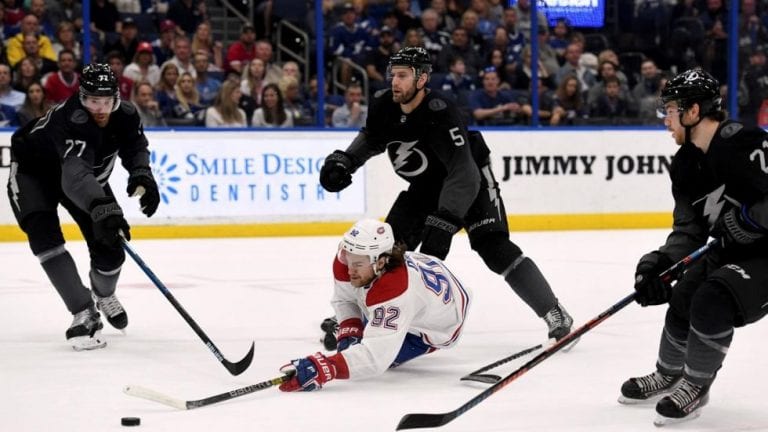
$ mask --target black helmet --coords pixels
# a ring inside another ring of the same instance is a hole
[[[401,49],[395,54],[390,57],[389,64],[390,69],[394,66],[407,66],[414,69],[416,77],[418,77],[423,73],[430,74],[432,68],[431,57],[424,47],[406,47]]]
[[[82,96],[118,96],[118,81],[116,76],[108,64],[88,64],[83,68],[80,80],[80,91]]]
[[[702,117],[722,110],[722,99],[720,95],[719,83],[712,75],[700,68],[694,68],[679,74],[670,80],[663,89],[661,93],[661,101],[664,105],[672,101],[677,102],[679,107],[683,109],[689,108],[695,103],[699,104]]]

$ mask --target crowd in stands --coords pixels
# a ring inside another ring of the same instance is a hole
[[[324,0],[322,9],[326,46],[324,120],[327,127],[357,128],[364,125],[372,95],[388,86],[386,72],[388,58],[403,46],[424,46],[432,56],[433,72],[428,87],[454,97],[468,125],[529,125],[533,116],[532,91],[537,92],[539,125],[659,124],[655,114],[658,93],[671,74],[699,64],[726,83],[725,59],[727,13],[725,0],[627,0],[634,32],[629,44],[625,35],[571,27],[565,19],[551,25],[542,11],[538,11],[538,88],[532,89],[531,0],[518,0],[510,7],[505,0]],[[242,25],[238,39],[230,42],[215,39],[205,0],[90,0],[91,45],[82,46],[82,0],[0,0],[0,126],[20,126],[77,92],[85,48],[93,61],[107,62],[119,77],[121,98],[135,103],[146,126],[255,127],[316,126],[318,83],[313,55],[308,59],[310,76],[302,76],[302,68],[296,61],[275,62],[276,25],[279,9],[307,10],[310,16],[299,27],[313,29],[312,0],[255,0],[256,20]],[[739,41],[740,67],[739,108],[741,121],[768,126],[768,5],[757,0],[740,0]]]

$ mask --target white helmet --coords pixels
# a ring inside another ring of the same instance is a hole
[[[340,245],[342,250],[352,254],[369,256],[372,266],[376,263],[381,254],[388,253],[392,251],[394,244],[394,237],[392,229],[388,223],[379,221],[374,219],[363,219],[354,224],[344,235]]]

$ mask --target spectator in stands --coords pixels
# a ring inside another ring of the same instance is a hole
[[[221,81],[211,76],[208,71],[209,61],[208,51],[200,50],[194,56],[193,64],[196,71],[196,85],[200,98],[201,105],[209,106],[212,104],[219,93],[222,85]],[[242,93],[238,91],[239,96]],[[239,88],[239,80],[238,82],[238,90]]]
[[[520,32],[522,32],[527,41],[530,41],[532,24],[530,0],[518,0],[516,4],[512,8],[516,9],[517,21],[517,27]],[[548,27],[548,23],[546,17],[543,12],[541,7],[537,9],[538,27]]]
[[[414,15],[411,10],[411,0],[394,0],[392,11],[397,18],[398,22],[397,30],[404,34],[410,29],[419,27],[419,21]]]
[[[64,101],[79,91],[79,74],[77,71],[77,63],[73,52],[65,49],[59,53],[58,68],[58,72],[51,73],[44,77],[43,82],[46,96],[49,102],[56,104]]]
[[[248,63],[244,70],[241,78],[240,85],[242,96],[240,103],[241,108],[245,110],[247,116],[251,118],[256,108],[261,105],[261,96],[263,88],[267,83],[265,79],[266,71],[264,63],[261,59],[255,58]],[[244,98],[246,101],[244,104]]]
[[[193,78],[196,77],[196,72],[192,63],[191,50],[189,38],[183,35],[179,36],[177,35],[174,40],[174,56],[167,61],[175,64],[181,73],[189,73]]]
[[[658,95],[660,81],[662,74],[652,59],[645,58],[641,63],[640,78],[638,82],[632,90],[633,100],[639,102],[647,98],[656,98]]]
[[[125,60],[122,53],[115,51],[107,53],[106,60],[114,74],[115,74],[118,80],[118,85],[120,97],[125,100],[129,100],[132,94],[134,82],[129,77],[124,76]]]
[[[492,48],[489,53],[487,58],[485,64],[489,66],[493,66],[496,70],[499,76],[500,82],[500,88],[505,89],[510,89],[514,83],[517,65],[523,62],[515,63],[510,65],[506,63],[506,60],[501,50],[497,48]]]
[[[19,109],[25,100],[26,95],[23,93],[13,89],[11,86],[12,72],[10,66],[0,62],[0,104],[10,106],[15,109]]]
[[[333,56],[350,60],[355,64],[362,65],[363,63],[366,47],[369,43],[367,31],[357,24],[357,15],[355,10],[351,3],[344,3],[342,11],[341,22],[331,30],[329,41],[329,46]],[[343,62],[340,71],[341,75],[340,78],[344,84],[348,84],[352,77],[352,69],[350,65]]]
[[[178,120],[184,120],[185,124],[194,125],[201,124],[201,117],[204,115],[206,107],[200,103],[200,98],[195,85],[195,78],[187,72],[182,72],[175,86],[175,101],[171,107],[171,117]]]
[[[564,57],[566,49],[569,43],[570,29],[566,18],[558,18],[552,30],[548,43],[551,48],[555,51],[558,62],[561,66],[565,61],[565,57]]]
[[[765,127],[768,126],[768,120],[766,108],[768,108],[768,63],[766,60],[766,45],[759,45],[754,49],[749,57],[749,62],[741,73],[739,91],[739,115],[740,119],[745,125]]]
[[[50,38],[54,37],[56,27],[48,14],[45,0],[29,0],[29,12],[38,18],[41,34],[44,34]]]
[[[208,20],[206,5],[204,0],[173,0],[170,5],[166,15],[167,18],[170,19],[188,35],[192,35],[200,23]]]
[[[609,76],[604,80],[605,89],[604,93],[600,94],[596,100],[590,106],[590,118],[603,118],[612,123],[620,123],[628,117],[630,108],[626,99],[621,97],[621,86],[620,82],[616,76]]]
[[[4,22],[6,26],[13,27],[18,27],[20,23],[26,14],[26,13],[21,4],[23,2],[19,0],[3,0],[4,8]]]
[[[539,27],[539,38],[538,42],[539,46],[539,60],[550,75],[554,77],[557,73],[560,67],[557,57],[556,51],[548,44],[549,38],[549,31],[548,27]]]
[[[450,60],[458,55],[464,59],[466,67],[466,71],[469,75],[476,76],[481,67],[482,60],[478,53],[471,48],[467,32],[465,28],[461,27],[456,27],[451,34],[451,43],[442,49],[438,57],[437,68],[437,72],[448,72]]]
[[[131,100],[135,106],[140,117],[144,127],[161,127],[168,126],[159,107],[159,103],[155,100],[153,87],[148,81],[137,81],[134,87],[134,92]]]
[[[352,83],[345,89],[345,104],[335,109],[332,115],[332,123],[333,127],[342,128],[351,128],[358,129],[364,126],[367,118],[368,110],[367,105],[363,104],[363,90],[359,83]]]
[[[167,62],[160,67],[160,79],[155,87],[155,96],[157,100],[165,118],[170,118],[171,116],[172,107],[176,102],[176,97],[175,86],[180,74],[178,67],[173,63]]]
[[[468,11],[474,12],[477,20],[475,28],[478,34],[486,41],[492,39],[495,28],[501,25],[501,21],[494,21],[490,15],[490,3],[486,0],[471,0]]]
[[[551,125],[551,121],[554,115],[554,111],[558,108],[556,101],[555,92],[546,86],[543,80],[538,80],[538,100],[539,98],[538,115],[539,121],[541,125]],[[532,95],[530,91],[528,99],[532,99]],[[530,85],[533,85],[532,81]]]
[[[520,94],[507,91],[501,91],[499,88],[500,80],[494,67],[488,67],[483,70],[482,81],[482,88],[472,93],[469,102],[471,111],[474,119],[478,125],[500,125],[523,124],[531,114],[531,108]]]
[[[301,84],[302,77],[300,72],[298,63],[294,61],[287,61],[283,63],[281,68],[282,72],[282,77],[289,76],[295,78],[298,83]]]
[[[648,96],[636,102],[637,106],[637,123],[645,125],[658,125],[658,103],[661,93],[668,80],[668,78],[663,73],[659,76],[657,91],[655,97]]]
[[[132,62],[125,67],[124,75],[136,83],[143,81],[149,82],[152,86],[156,85],[160,78],[160,69],[158,65],[154,64],[154,59],[152,45],[148,42],[142,40],[138,45]]]
[[[51,105],[46,98],[45,92],[41,84],[37,82],[30,84],[27,89],[25,100],[18,112],[18,123],[21,128],[30,121],[31,121],[42,116],[47,112]]]
[[[333,111],[338,107],[344,104],[344,100],[341,95],[333,94],[329,94],[328,87],[328,83],[327,79],[324,83],[324,94],[325,96],[323,109],[324,113],[322,124],[318,126],[330,126]],[[305,102],[305,112],[311,113],[311,117],[317,121],[317,113],[319,108],[318,97],[318,80],[316,76],[312,76],[309,81],[307,91],[304,98]]]
[[[470,92],[476,90],[475,79],[466,73],[466,67],[463,59],[459,56],[452,58],[449,69],[449,73],[445,75],[440,85],[440,89],[451,94],[457,95],[461,92]]]
[[[277,84],[282,74],[282,69],[273,62],[273,48],[271,42],[264,39],[256,41],[256,58],[263,60],[266,70],[266,81],[268,82]]]
[[[616,75],[622,85],[629,87],[631,90],[637,82],[637,78],[635,75],[636,71],[630,71],[626,74],[622,69],[619,57],[613,49],[606,49],[598,52],[598,65],[599,65],[606,61],[613,63]],[[598,74],[599,76],[599,69]]]
[[[103,51],[106,54],[115,51],[120,53],[124,59],[133,59],[139,42],[138,37],[138,28],[133,18],[127,17],[122,22],[122,29],[118,38],[112,42],[108,41],[104,44]]]
[[[400,49],[400,45],[395,41],[394,36],[393,29],[387,26],[383,26],[380,30],[379,35],[379,43],[377,47],[368,51],[365,59],[364,64],[369,80],[369,88],[371,95],[377,91],[388,87],[386,79],[386,71],[390,57]]]
[[[254,26],[250,24],[246,24],[242,26],[239,40],[232,43],[228,48],[224,67],[227,72],[233,71],[239,74],[242,74],[244,66],[253,59],[257,57],[256,46],[256,34]]]
[[[161,22],[159,27],[160,31],[159,38],[152,42],[152,45],[156,64],[161,65],[172,58],[174,56],[173,45],[176,33],[176,26],[173,21],[166,19]]]
[[[403,42],[403,47],[423,47],[424,43],[422,39],[421,33],[417,28],[413,28],[406,31]]]
[[[61,23],[66,21],[73,23],[78,33],[82,30],[83,23],[82,18],[83,14],[82,9],[82,5],[80,1],[72,0],[60,0],[57,7],[49,10],[50,15],[55,28],[58,29]],[[74,51],[77,56],[79,51]]]
[[[583,50],[583,45],[573,41],[566,49],[565,57],[566,63],[560,67],[555,77],[555,81],[559,84],[566,76],[571,75],[576,76],[579,80],[582,91],[585,91],[595,84],[596,80],[596,75],[593,71],[579,63]]]
[[[504,9],[503,16],[503,26],[507,33],[508,40],[505,54],[508,57],[507,64],[513,64],[519,61],[522,53],[522,49],[526,46],[526,38],[517,26],[517,9],[510,7]]]
[[[512,88],[520,90],[527,91],[531,88],[532,68],[531,47],[527,46],[523,49],[522,56],[522,61],[516,65],[511,79],[512,83]],[[539,60],[537,65],[538,69],[538,75],[539,81],[542,81],[548,89],[556,89],[556,84],[554,78],[549,73],[543,62]]]
[[[620,86],[620,96],[629,103],[632,103],[632,96],[630,91],[626,84],[622,83],[621,79],[619,78],[617,65],[610,61],[604,60],[598,67],[598,78],[597,83],[590,88],[587,94],[587,105],[592,106],[599,96],[606,93],[606,88],[605,84],[608,78],[615,77],[619,80]]]
[[[278,85],[283,97],[284,108],[288,111],[292,118],[295,126],[314,124],[314,119],[309,111],[305,111],[305,105],[298,81],[293,76],[287,75],[280,78]]]
[[[293,119],[289,112],[284,108],[283,99],[280,90],[277,85],[273,83],[269,83],[264,88],[262,92],[262,105],[254,113],[251,125],[255,127],[282,128],[288,128],[293,126]]]
[[[211,30],[211,24],[207,21],[202,21],[197,27],[192,39],[191,48],[193,53],[197,53],[203,51],[208,54],[208,57],[215,68],[214,70],[220,71],[225,69],[224,68],[223,45],[221,41],[214,40]]]
[[[484,58],[486,54],[486,40],[483,34],[481,34],[478,28],[479,20],[478,15],[472,10],[467,10],[462,14],[459,26],[463,28],[467,31],[469,45],[473,50],[477,52],[480,57]]]
[[[90,4],[91,32],[96,32],[100,34],[100,39],[104,40],[104,34],[113,33],[122,29],[117,26],[121,19],[115,4],[107,0],[92,0]]]
[[[376,17],[372,16],[368,11],[368,4],[367,0],[352,0],[351,3],[356,13],[358,25],[367,32],[369,40],[375,40],[380,26]]]
[[[45,58],[55,63],[56,58],[51,41],[47,36],[39,33],[39,23],[38,18],[34,15],[28,13],[21,21],[20,32],[6,41],[6,53],[8,64],[12,67],[28,54],[25,50],[24,45],[25,35],[31,35],[35,36],[38,47],[36,55],[42,58]]]
[[[720,82],[726,82],[727,78],[727,41],[728,37],[726,29],[728,14],[722,0],[707,0],[705,9],[699,16],[705,30],[705,46],[703,64],[704,69],[709,71]]]
[[[25,58],[28,58],[35,63],[41,75],[44,76],[49,73],[58,70],[58,67],[56,62],[41,56],[39,52],[40,47],[39,40],[39,36],[34,33],[28,33],[23,36],[23,49],[25,54]]]
[[[438,28],[448,33],[449,35],[456,26],[457,18],[460,14],[454,16],[448,9],[447,4],[447,0],[431,0],[430,3],[429,8],[434,10],[438,14],[439,20]]]
[[[575,75],[567,75],[560,83],[555,94],[555,105],[550,123],[551,126],[562,125],[566,125],[570,126],[579,124],[581,120],[588,117],[588,108],[584,102],[583,93],[580,82]]]
[[[391,28],[395,39],[399,44],[404,38],[404,33],[399,30],[398,26],[398,22],[397,15],[391,10],[386,13],[382,19],[382,26],[385,26]],[[373,42],[371,45],[375,45]]]
[[[440,19],[439,15],[434,9],[428,8],[423,11],[421,15],[421,33],[424,46],[430,55],[433,66],[436,65],[438,56],[443,47],[449,43],[450,39],[450,34],[443,30],[439,29]]]
[[[51,45],[57,57],[62,50],[67,49],[74,53],[78,63],[81,63],[82,59],[82,51],[80,43],[75,36],[75,27],[73,23],[69,21],[60,21],[57,27],[56,36],[56,41]]]
[[[216,97],[213,106],[206,109],[205,116],[205,127],[228,127],[232,128],[239,127],[247,127],[247,122],[245,112],[237,105],[242,94],[238,84],[228,80],[221,85],[220,91]]]
[[[13,77],[14,75],[12,87],[21,92],[26,93],[28,87],[33,83],[39,83],[41,78],[37,65],[31,58],[25,57],[13,68],[14,72]]]

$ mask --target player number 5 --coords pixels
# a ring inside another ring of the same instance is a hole
[[[461,134],[459,127],[454,127],[449,130],[449,132],[454,143],[457,147],[465,144],[465,142],[464,138]]]

